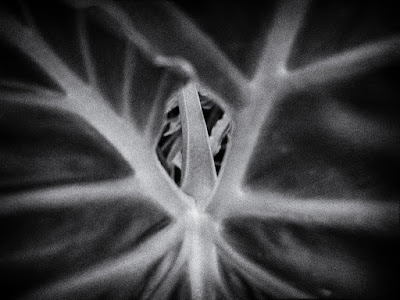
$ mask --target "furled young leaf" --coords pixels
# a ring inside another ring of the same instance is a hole
[[[0,288],[5,298],[48,299],[246,299],[326,297],[343,298],[377,297],[397,294],[399,219],[399,180],[396,172],[399,165],[398,82],[400,55],[399,21],[395,10],[383,3],[283,1],[261,3],[251,8],[244,4],[197,4],[193,7],[155,2],[64,0],[60,1],[4,1],[0,5]],[[180,163],[182,171],[180,186],[165,171]],[[215,155],[222,146],[226,152],[217,178]],[[203,110],[214,110],[214,101],[226,112],[212,114],[205,120]],[[167,115],[179,105],[179,115]]]
[[[210,144],[212,151],[213,155],[215,155],[220,151],[223,139],[226,137],[229,131],[230,125],[230,118],[226,114],[221,118],[223,119],[218,120],[215,126],[212,130],[210,138]]]

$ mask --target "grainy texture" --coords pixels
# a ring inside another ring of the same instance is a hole
[[[12,298],[69,299],[262,299],[274,297],[306,298],[311,297],[376,297],[399,294],[395,275],[399,267],[399,181],[396,172],[400,164],[398,92],[400,39],[397,11],[383,2],[368,3],[336,1],[277,1],[255,7],[239,4],[207,4],[139,3],[128,1],[62,1],[2,1],[0,7],[0,289]],[[155,153],[164,132],[166,107],[175,95],[183,95],[178,104],[183,126],[171,134],[182,135],[183,183],[181,188],[169,177]],[[206,126],[197,90],[216,102],[231,122],[214,120],[215,128]],[[228,123],[230,140],[216,178],[213,154]]]

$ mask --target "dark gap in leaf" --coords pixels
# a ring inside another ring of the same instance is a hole
[[[181,173],[181,169],[175,166],[174,169],[174,176],[173,178],[175,182],[179,185],[181,181],[182,174]]]
[[[214,159],[216,167],[217,174],[218,174],[222,165],[222,162],[225,154],[227,143],[228,145],[228,136],[225,136],[222,141],[221,145],[221,149],[220,150],[214,157]]]
[[[161,137],[158,143],[156,153],[162,165],[169,175],[179,187],[181,178],[181,161],[182,139],[182,132],[180,120],[179,106],[176,98],[172,97],[167,104],[164,115],[165,119]],[[211,97],[200,91],[199,96],[210,142],[211,149],[214,157],[215,167],[218,175],[225,154],[226,146],[229,141],[230,123],[230,119]]]
[[[199,94],[200,101],[202,105],[202,109],[205,120],[207,127],[208,134],[211,135],[211,131],[212,129],[215,125],[218,120],[221,119],[224,113],[223,110],[210,99],[206,96],[205,96],[200,93]]]
[[[177,117],[179,114],[179,108],[178,106],[174,108],[167,113],[167,118],[171,119]]]

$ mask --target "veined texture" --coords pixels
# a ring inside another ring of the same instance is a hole
[[[400,53],[399,21],[395,10],[384,3],[344,3],[324,1],[276,1],[251,7],[234,4],[198,4],[192,8],[184,4],[65,0],[44,2],[4,1],[0,6],[0,283],[2,292],[12,298],[77,299],[261,299],[273,297],[322,297],[345,298],[376,297],[397,294],[399,219],[399,181],[395,173],[399,165],[398,80]],[[163,130],[165,107],[172,97],[178,97],[182,128],[182,182],[179,188],[161,166],[155,150]],[[229,143],[217,177],[212,146],[199,102],[198,88],[210,95],[231,119]]]

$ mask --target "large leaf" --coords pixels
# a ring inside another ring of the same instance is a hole
[[[391,7],[375,4],[327,2],[283,1],[258,8],[235,5],[176,6],[170,3],[145,3],[65,0],[46,2],[2,2],[0,10],[0,140],[0,287],[10,298],[149,299],[262,299],[272,297],[376,297],[397,293],[399,219],[399,180],[396,174],[399,164],[398,84],[400,41],[398,16]],[[179,143],[182,150],[182,181],[180,187],[168,176],[156,154],[157,145],[163,133],[165,109],[173,97],[177,97],[179,108]],[[212,130],[205,123],[197,88],[220,105],[230,118],[220,119]],[[229,143],[217,177],[213,156],[229,128]]]

